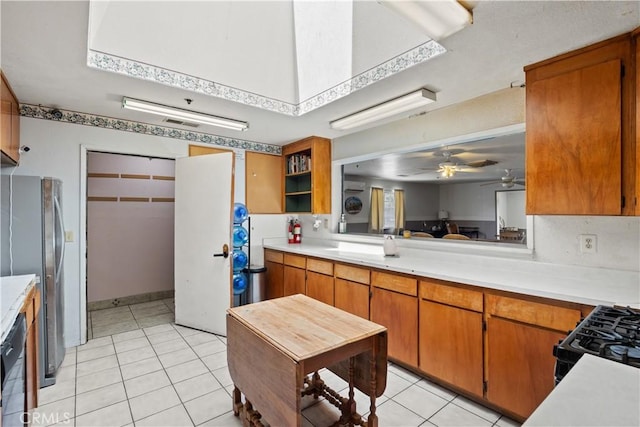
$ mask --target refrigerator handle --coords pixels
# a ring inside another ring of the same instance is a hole
[[[58,198],[54,196],[54,206],[57,214],[56,215],[60,228],[61,232],[63,233],[62,238],[61,253],[59,261],[59,265],[57,267],[56,274],[55,283],[58,283],[62,269],[63,262],[65,253],[65,246],[66,246],[65,242],[63,221],[62,216],[62,212],[59,203]]]

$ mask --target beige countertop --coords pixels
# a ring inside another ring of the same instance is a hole
[[[307,239],[300,244],[288,244],[285,239],[265,239],[263,243],[265,248],[283,251],[369,267],[444,280],[487,288],[590,305],[620,305],[640,308],[640,272],[547,263],[532,260],[524,251],[516,251],[515,255],[460,253],[417,248],[400,247],[398,257],[384,257],[382,245],[349,242],[325,239]]]

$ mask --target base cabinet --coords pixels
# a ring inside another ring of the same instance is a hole
[[[419,334],[419,368],[430,375],[469,392],[479,397],[483,397],[483,292],[457,287],[448,282],[432,280],[422,280],[419,284],[420,305],[419,310],[420,325]]]
[[[368,320],[369,318],[369,285],[368,285],[337,278],[335,280],[335,307]]]
[[[315,272],[307,271],[306,290],[306,295],[329,305],[334,306],[334,277]]]
[[[554,344],[566,337],[567,333],[581,318],[581,310],[496,295],[486,295],[485,313],[487,325],[485,337],[485,378],[487,385],[486,399],[491,403],[506,409],[526,419],[554,388],[555,357],[552,352]]]
[[[334,307],[334,266],[332,262],[314,258],[307,258],[306,265],[307,274],[306,279],[306,294],[310,297]]]
[[[368,269],[337,263],[335,266],[335,306],[338,308],[366,319],[370,319],[370,277],[372,272]]]
[[[25,314],[26,328],[25,353],[25,413],[38,406],[39,374],[38,356],[39,352],[38,337],[38,314],[40,310],[40,292],[34,285],[32,290],[28,293],[22,308],[21,312]]]
[[[413,367],[418,365],[418,304],[417,297],[407,295],[379,288],[371,287],[372,295],[370,305],[370,320],[388,328],[388,356]]]
[[[285,253],[283,258],[284,268],[284,296],[287,296],[297,294],[306,294],[306,257],[302,256]]]
[[[284,287],[283,285],[284,296],[288,296],[296,294],[306,294],[305,279],[305,270],[300,268],[285,265],[284,268]]]
[[[538,327],[500,318],[489,318],[487,325],[487,401],[507,409],[526,419],[554,388],[554,374],[555,358],[552,353],[553,346],[567,335]]]
[[[265,279],[266,277],[265,289],[265,298],[268,299],[278,298],[284,296],[284,276],[283,253],[276,251],[266,249],[264,252],[264,257],[266,270]]]
[[[304,293],[316,299],[386,327],[388,331],[387,352],[391,359],[419,371],[469,397],[486,403],[521,421],[527,418],[553,389],[555,361],[552,351],[554,344],[566,337],[567,333],[591,307],[541,298],[530,297],[440,280],[366,268],[283,252],[264,250],[267,269],[267,298]]]

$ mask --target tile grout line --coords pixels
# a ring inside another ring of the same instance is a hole
[[[180,403],[177,405],[171,407],[171,408],[175,407],[179,405],[182,406],[185,412],[189,418],[193,426],[196,425],[191,415],[184,404],[184,403],[174,384],[166,370],[166,367],[161,363],[160,356],[153,345],[149,340],[149,336],[146,331],[142,328],[143,333],[149,342],[151,347],[159,362],[163,372],[169,380],[170,384],[172,388],[176,394]],[[173,326],[170,322],[169,324],[174,330],[179,333]],[[180,337],[184,340],[184,337]],[[156,414],[152,414],[151,416]]]

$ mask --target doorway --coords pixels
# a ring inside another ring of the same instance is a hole
[[[87,334],[89,339],[151,326],[173,320],[174,269],[174,195],[175,163],[174,159],[91,151],[87,151],[87,228],[87,298]]]
[[[525,199],[526,195],[525,190],[500,190],[496,192],[496,234],[501,241],[516,241],[521,243],[525,243],[527,227],[527,220],[525,210]]]

